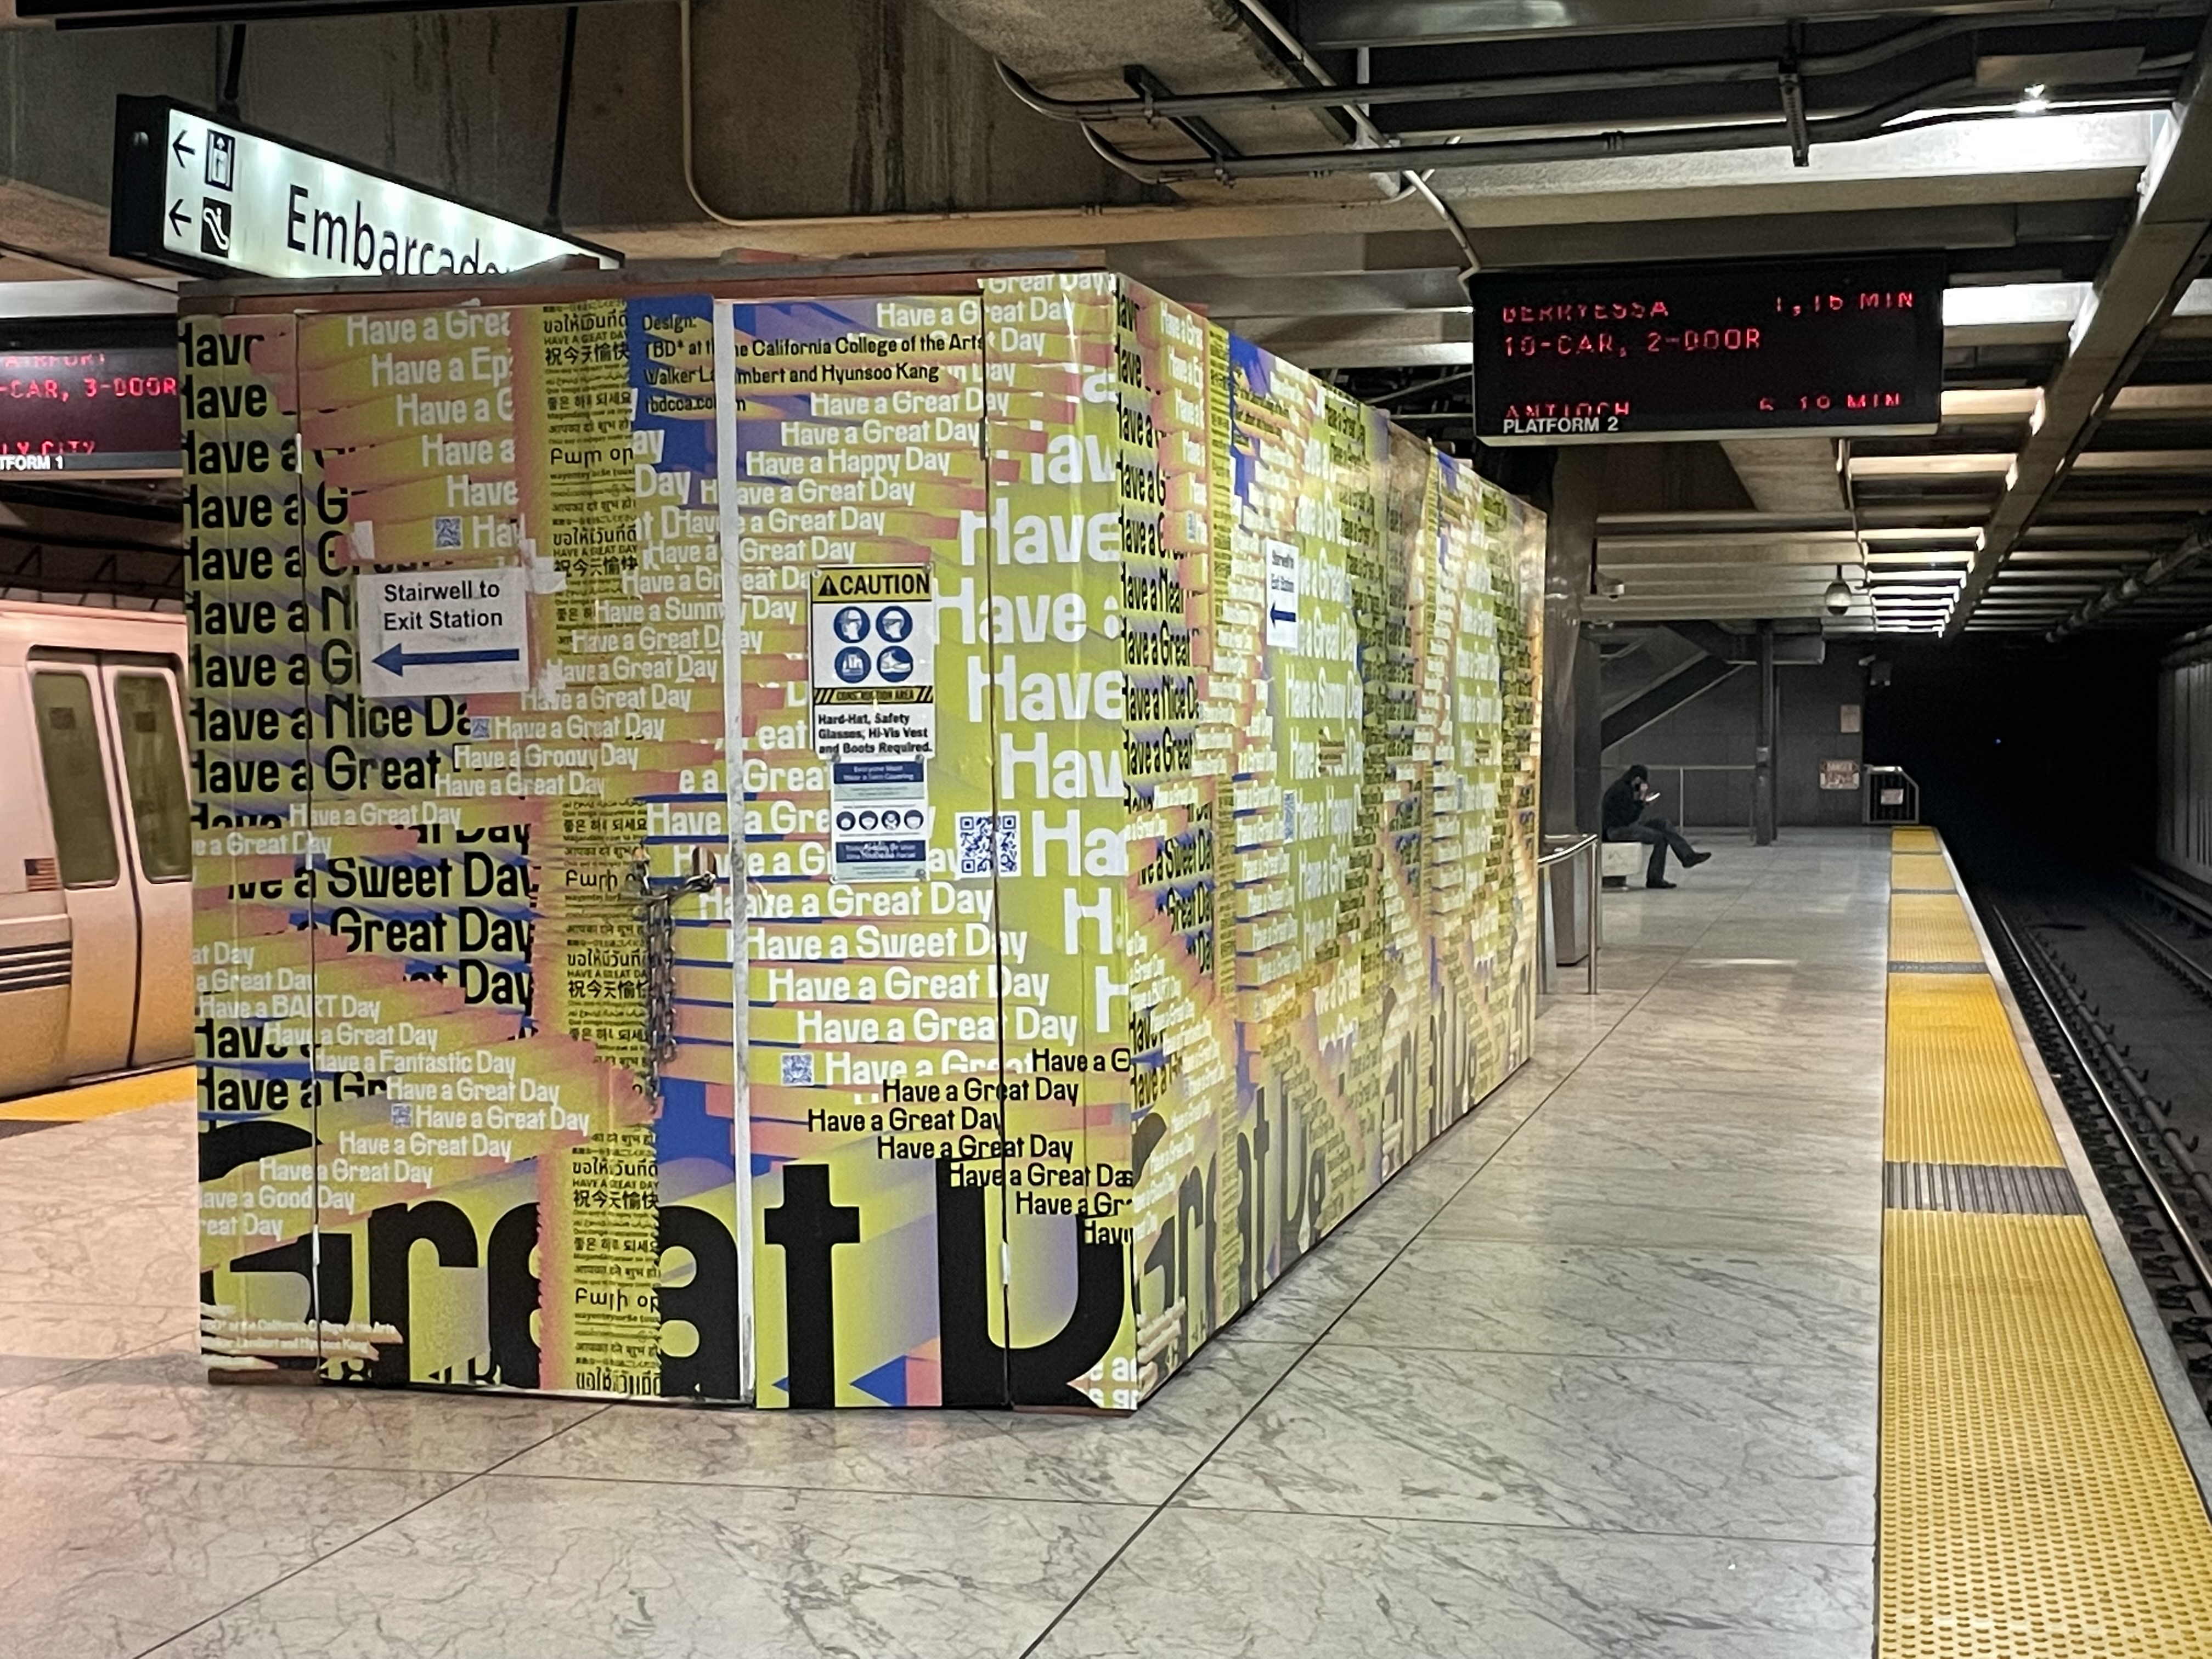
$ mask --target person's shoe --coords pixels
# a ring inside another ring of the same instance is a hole
[[[1709,851],[1694,851],[1682,856],[1680,861],[1685,868],[1692,868],[1707,861],[1714,855]]]
[[[1645,884],[1647,889],[1658,890],[1674,890],[1678,884],[1661,878],[1656,879],[1648,879]]]

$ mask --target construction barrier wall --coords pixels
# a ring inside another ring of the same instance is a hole
[[[511,305],[481,296],[304,296],[189,316],[181,336],[188,510],[204,1349],[217,1371],[813,1406],[1030,1405],[1130,1409],[1528,1054],[1534,1005],[1541,516],[1316,378],[1109,273],[918,280],[914,292],[642,295]]]

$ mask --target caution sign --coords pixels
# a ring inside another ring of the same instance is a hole
[[[935,745],[934,612],[932,573],[927,566],[834,568],[817,572],[811,592],[810,625],[814,748],[836,761],[921,759],[933,756]]]

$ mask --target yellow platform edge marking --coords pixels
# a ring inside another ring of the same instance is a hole
[[[2154,1659],[2212,1652],[2212,1526],[2087,1218],[1891,1211],[1884,1212],[1876,1652],[1880,1659]],[[1893,1160],[2057,1164],[2057,1144],[1988,975],[1890,975],[1885,1155]]]
[[[2168,1659],[2212,1649],[2212,1534],[2188,1468],[2085,1217],[1887,1212],[1884,1220],[1883,1355],[1878,1585],[1879,1651],[1884,1659],[2073,1659],[2089,1655]]]
[[[1955,890],[1948,862],[1940,854],[1899,851],[1893,853],[1891,862],[1891,880],[1893,890]]]
[[[1954,892],[1897,892],[1891,896],[1889,957],[1892,961],[1981,963],[1981,945],[1966,913],[1963,899]]]
[[[1899,826],[1893,829],[1892,845],[1893,852],[1935,853],[1940,851],[1941,844],[1935,830],[1923,826]]]
[[[1949,975],[1899,972],[1888,975],[1884,1157],[1889,1161],[2058,1167],[2064,1161],[1991,979],[1986,973]]]
[[[195,1085],[192,1067],[185,1066],[106,1080],[42,1095],[0,1102],[0,1120],[64,1122],[82,1121],[192,1098]]]

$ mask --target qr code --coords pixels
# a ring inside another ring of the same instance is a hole
[[[956,814],[957,874],[963,877],[986,876],[994,873],[994,815],[987,812],[963,812]],[[1018,813],[996,814],[996,874],[1018,877],[1021,872]]]
[[[458,550],[462,548],[462,519],[457,515],[437,515],[433,518],[434,548],[441,550]]]
[[[814,1055],[811,1053],[786,1053],[781,1058],[781,1083],[787,1086],[813,1086],[815,1083]]]

